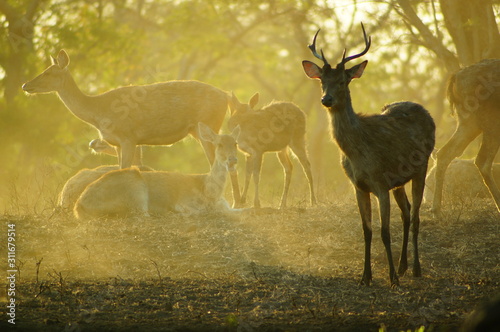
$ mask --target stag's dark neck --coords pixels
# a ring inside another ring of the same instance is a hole
[[[332,123],[333,135],[337,143],[343,152],[349,157],[353,156],[356,154],[361,153],[359,149],[363,134],[361,127],[361,122],[359,116],[354,111],[349,90],[347,88],[345,99],[329,110],[332,117]]]

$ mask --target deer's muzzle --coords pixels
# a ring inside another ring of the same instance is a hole
[[[322,97],[321,102],[325,107],[332,107],[333,105],[333,97],[330,95],[327,94]]]
[[[236,170],[237,160],[237,158],[229,158],[227,162],[227,168],[229,172],[232,172]]]
[[[23,91],[28,92],[26,93],[31,93],[35,92],[35,89],[34,88],[29,86],[28,84],[29,82],[28,83],[24,83],[22,86]]]

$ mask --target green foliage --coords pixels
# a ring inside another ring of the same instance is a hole
[[[410,329],[406,330],[407,331],[401,330],[401,332],[426,332],[426,329],[425,326],[420,326],[420,327],[413,329],[415,330]],[[382,324],[378,331],[381,332],[387,332],[387,327],[384,325],[386,324]],[[431,332],[433,330],[431,325],[431,328],[429,329],[427,329],[427,332]]]

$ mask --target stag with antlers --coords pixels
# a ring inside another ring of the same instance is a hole
[[[309,47],[315,57],[323,62],[322,68],[310,61],[304,60],[302,64],[307,76],[321,81],[323,95],[321,101],[331,116],[333,136],[342,152],[342,166],[354,186],[363,227],[365,244],[365,261],[361,284],[370,285],[372,278],[370,259],[372,234],[370,192],[378,198],[382,238],[388,261],[391,286],[397,286],[399,283],[393,261],[390,234],[390,200],[389,191],[393,190],[394,197],[401,211],[404,232],[398,274],[403,275],[407,269],[407,250],[410,226],[412,224],[414,258],[413,267],[413,275],[417,277],[422,276],[418,253],[419,211],[424,190],[428,159],[434,147],[435,139],[435,124],[428,111],[420,105],[409,101],[393,103],[384,107],[381,114],[365,115],[354,113],[348,84],[355,78],[360,78],[367,64],[366,60],[348,69],[344,68],[348,62],[368,53],[371,43],[362,24],[365,48],[361,53],[346,57],[345,49],[340,63],[333,67],[327,62],[322,50],[320,55],[316,50],[316,40],[319,30],[314,37],[313,42]],[[408,200],[404,185],[412,180],[412,206]]]

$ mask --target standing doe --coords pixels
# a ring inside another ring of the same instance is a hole
[[[231,210],[223,195],[223,191],[226,183],[227,173],[234,171],[237,161],[237,151],[236,140],[240,131],[239,127],[235,128],[230,135],[218,135],[209,127],[200,122],[199,127],[200,138],[210,142],[215,146],[215,160],[208,174],[183,174],[174,172],[154,171],[141,172],[136,168],[124,169],[107,172],[98,179],[87,186],[76,202],[74,210],[76,218],[86,218],[106,216],[124,216],[136,214],[143,215],[161,215],[170,211],[191,214],[206,212],[211,210],[220,211],[227,211]]]
[[[233,93],[231,104],[230,102],[231,116],[227,123],[230,130],[240,125],[241,131],[238,140],[238,146],[246,155],[246,173],[244,189],[241,198],[243,203],[246,198],[250,180],[253,175],[255,192],[254,197],[254,207],[260,207],[259,190],[260,174],[264,152],[276,152],[285,173],[285,182],[281,200],[280,208],[286,207],[287,197],[290,185],[293,165],[290,159],[289,146],[299,160],[307,177],[309,183],[311,204],[316,204],[311,167],[307,155],[305,136],[306,130],[306,116],[295,104],[287,102],[274,102],[257,111],[253,109],[258,102],[259,96],[257,92],[250,100],[248,104],[240,103]]]
[[[23,85],[23,90],[31,94],[55,92],[74,115],[97,129],[101,138],[117,148],[120,168],[126,168],[132,165],[137,145],[171,145],[190,134],[201,143],[211,164],[214,160],[214,148],[212,144],[199,138],[197,123],[202,122],[218,133],[228,108],[229,94],[208,84],[197,81],[171,81],[147,85],[122,87],[94,96],[85,95],[77,86],[68,68],[71,59],[65,51],[61,50],[56,58],[52,58],[52,64],[38,76]],[[239,188],[234,188],[238,181],[233,181],[233,191],[235,195],[235,204],[239,204]],[[235,172],[233,177],[237,180]]]
[[[500,191],[492,172],[492,165],[500,145],[500,59],[487,59],[480,62],[464,68],[452,75],[448,83],[447,96],[452,108],[456,110],[457,116],[457,126],[453,135],[445,145],[437,152],[436,171],[436,181],[433,204],[433,212],[440,214],[443,188],[446,169],[452,160],[462,154],[467,146],[481,133],[483,134],[480,149],[475,159],[475,163],[488,189],[496,204],[497,209],[500,213]]]
[[[365,245],[365,262],[361,284],[370,285],[372,278],[370,258],[372,233],[370,192],[378,197],[382,239],[386,252],[389,265],[389,276],[392,287],[399,284],[398,277],[395,270],[391,248],[390,227],[390,200],[389,191],[394,188],[393,195],[402,213],[404,234],[398,272],[401,276],[407,271],[407,251],[410,223],[412,224],[414,257],[413,276],[422,276],[418,253],[419,211],[423,195],[428,159],[433,149],[435,141],[435,124],[428,112],[421,105],[410,102],[401,102],[385,105],[382,114],[370,115],[362,115],[354,112],[348,85],[355,78],[360,78],[367,64],[367,60],[348,69],[345,68],[346,63],[363,55],[368,52],[371,42],[367,37],[362,24],[365,43],[364,52],[347,57],[345,49],[341,62],[334,68],[328,63],[322,51],[318,54],[315,47],[316,40],[319,30],[314,37],[313,44],[309,46],[314,56],[323,61],[323,68],[305,59],[302,63],[307,76],[321,81],[323,96],[321,101],[331,115],[333,136],[342,152],[342,166],[355,188],[357,200],[363,226]],[[413,207],[409,202],[403,185],[412,180],[412,191]]]

